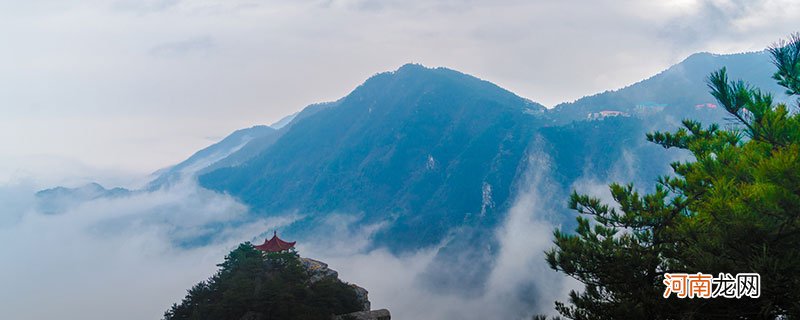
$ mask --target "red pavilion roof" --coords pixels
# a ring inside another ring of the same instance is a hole
[[[296,242],[287,242],[277,237],[277,233],[275,232],[272,238],[268,240],[265,240],[264,244],[259,245],[255,246],[255,248],[262,251],[271,252],[278,252],[286,250],[293,248]]]

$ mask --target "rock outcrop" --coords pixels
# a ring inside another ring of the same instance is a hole
[[[362,307],[362,311],[341,315],[334,316],[333,320],[390,320],[390,315],[389,311],[385,309],[375,310],[371,310],[371,304],[368,298],[368,290],[354,284],[349,284],[355,292]],[[330,277],[338,279],[338,272],[329,268],[326,263],[313,259],[300,257],[303,266],[308,273],[312,284],[326,278]]]
[[[330,269],[326,263],[313,259],[300,257],[300,259],[304,267],[310,276],[310,281],[312,284],[329,277],[336,278],[338,279],[338,272],[332,269]],[[368,298],[368,290],[354,284],[349,284],[354,290],[362,306],[362,311],[369,311],[371,307],[371,304]]]
[[[329,269],[327,264],[323,262],[309,258],[305,258],[301,257],[300,260],[303,266],[309,274],[311,283],[315,283],[325,278],[329,277],[338,278],[338,272],[332,269]]]
[[[385,309],[378,309],[380,310],[367,311],[363,311],[346,314],[342,315],[334,316],[333,320],[391,320],[390,312]]]

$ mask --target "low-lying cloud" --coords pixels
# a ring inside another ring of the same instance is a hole
[[[403,255],[394,255],[383,249],[342,255],[339,251],[313,247],[301,248],[301,253],[324,260],[340,273],[342,279],[362,286],[369,290],[373,308],[388,308],[396,319],[528,319],[535,314],[553,314],[553,301],[565,299],[569,290],[579,288],[575,281],[550,269],[544,259],[544,252],[552,247],[552,232],[555,227],[552,208],[564,204],[554,200],[555,185],[548,175],[551,171],[549,159],[541,153],[534,153],[529,158],[528,171],[521,181],[515,202],[506,214],[504,221],[493,233],[498,241],[500,248],[490,267],[485,287],[472,289],[479,292],[468,294],[434,291],[422,281],[430,278],[425,277],[429,267],[450,268],[444,271],[458,274],[466,261],[454,261],[450,264],[434,264],[434,258],[442,244]],[[359,239],[365,235],[351,234],[347,236]]]
[[[212,275],[224,255],[237,244],[271,228],[291,222],[291,218],[259,220],[244,220],[246,208],[229,197],[212,193],[187,182],[166,190],[136,194],[119,198],[91,200],[60,214],[43,214],[35,210],[31,187],[19,185],[0,188],[0,197],[4,204],[0,234],[0,250],[3,262],[0,266],[0,300],[3,306],[0,310],[0,319],[51,319],[56,317],[71,319],[157,319],[174,302],[178,302],[190,286]],[[200,245],[189,245],[189,239],[205,239]],[[8,199],[20,199],[6,207]]]
[[[189,287],[213,274],[226,253],[243,241],[260,241],[274,229],[288,226],[301,218],[302,214],[277,218],[257,219],[248,214],[247,207],[230,197],[203,189],[190,179],[167,188],[149,192],[139,191],[120,197],[94,199],[68,208],[59,214],[44,214],[36,210],[32,186],[17,185],[0,188],[0,200],[12,199],[0,225],[0,250],[4,263],[0,265],[0,300],[4,305],[0,310],[0,319],[47,319],[55,317],[89,319],[158,319],[172,303],[180,301]],[[537,313],[552,313],[554,299],[562,300],[575,283],[548,268],[544,261],[544,251],[551,247],[552,230],[556,227],[552,209],[563,204],[553,202],[554,184],[550,179],[549,161],[545,155],[535,154],[529,158],[529,171],[520,182],[516,199],[503,222],[488,234],[496,238],[499,247],[488,260],[493,261],[487,269],[485,285],[468,294],[432,290],[426,275],[431,268],[450,268],[443,272],[458,273],[465,263],[482,263],[465,260],[442,264],[435,261],[438,251],[447,242],[400,255],[371,245],[372,236],[392,222],[362,225],[358,214],[339,213],[320,220],[312,232],[297,237],[300,255],[324,261],[339,272],[342,280],[355,283],[369,290],[373,308],[389,308],[396,319],[526,319]]]

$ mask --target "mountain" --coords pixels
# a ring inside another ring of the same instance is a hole
[[[674,115],[686,114],[697,106],[715,102],[709,94],[705,82],[710,73],[725,67],[733,79],[743,78],[750,84],[781,97],[784,90],[771,79],[774,69],[767,51],[758,52],[722,55],[707,53],[699,53],[691,55],[683,61],[652,77],[618,90],[608,91],[579,99],[573,102],[558,104],[552,110],[561,121],[584,120],[589,113],[605,110],[615,110],[632,113],[654,107],[666,107],[664,111]]]
[[[43,213],[50,214],[57,214],[73,208],[81,203],[92,200],[102,198],[122,197],[132,194],[132,191],[122,188],[116,188],[108,189],[97,183],[90,183],[76,188],[58,187],[38,191],[35,195],[35,203],[38,210]]]
[[[268,148],[286,132],[294,119],[302,119],[319,111],[337,104],[334,102],[329,102],[310,105],[300,112],[287,116],[270,126],[259,125],[244,129],[237,130],[220,141],[195,153],[189,158],[174,166],[160,170],[154,174],[155,178],[149,182],[145,189],[153,190],[169,186],[182,179],[187,178],[193,179],[199,175],[221,168],[237,166],[258,155]]]
[[[299,120],[314,114],[319,111],[330,107],[336,105],[336,101],[323,103],[313,104],[305,108],[300,112],[284,118],[278,123],[277,127],[272,127],[276,131],[256,137],[248,142],[239,149],[235,151],[225,158],[206,167],[199,173],[202,174],[221,168],[238,166],[257,156],[272,146],[273,143],[282,137],[282,135],[290,129],[297,118]]]
[[[233,166],[217,166],[198,175],[201,186],[232,195],[248,205],[255,216],[266,216],[299,213],[306,218],[287,230],[300,236],[311,233],[326,219],[341,213],[356,217],[355,226],[381,226],[373,236],[372,246],[402,252],[442,244],[426,279],[436,291],[467,292],[482,286],[500,245],[494,233],[523,187],[527,189],[526,174],[535,170],[543,171],[542,188],[551,196],[538,205],[550,214],[541,218],[570,229],[574,213],[566,209],[566,197],[574,188],[591,188],[594,193],[613,180],[651,186],[656,177],[669,171],[669,163],[679,157],[645,141],[645,133],[655,130],[674,130],[685,117],[710,122],[725,122],[725,114],[708,93],[704,82],[709,73],[725,66],[734,78],[739,77],[770,91],[780,92],[770,80],[772,65],[764,52],[731,55],[697,54],[655,76],[617,91],[608,91],[549,109],[483,80],[453,70],[408,64],[392,72],[376,74],[339,101],[306,108],[256,153]],[[471,261],[453,271],[453,261]],[[534,162],[532,158],[543,158],[546,165]]]
[[[439,241],[452,229],[465,221],[494,220],[511,195],[511,187],[532,131],[545,108],[486,81],[444,68],[430,69],[417,65],[405,65],[396,71],[375,75],[331,107],[305,117],[298,116],[276,142],[259,155],[238,166],[218,169],[199,176],[199,181],[204,187],[231,194],[245,202],[258,214],[273,215],[297,210],[318,216],[335,211],[363,215],[363,224],[392,221],[379,237],[383,243],[399,249],[415,248]]]
[[[533,152],[545,153],[552,161],[552,175],[561,191],[568,192],[579,178],[588,177],[601,181],[620,176],[623,169],[630,171],[624,178],[646,183],[666,171],[669,160],[660,156],[660,150],[643,139],[647,131],[675,128],[684,117],[722,123],[724,113],[715,106],[704,82],[710,72],[726,66],[731,74],[773,91],[780,92],[770,79],[772,67],[765,52],[733,55],[697,54],[655,76],[619,90],[609,91],[559,105],[550,110],[483,80],[444,68],[430,69],[417,65],[406,65],[395,71],[375,75],[345,97],[335,102],[308,107],[265,141],[253,141],[239,151],[252,150],[247,156],[233,157],[199,173],[199,180],[204,187],[231,194],[246,203],[259,215],[276,215],[297,211],[319,218],[335,211],[361,215],[363,224],[390,221],[389,226],[375,236],[381,243],[397,249],[414,248],[438,242],[455,229],[472,226],[493,227],[510,204],[519,176],[526,168],[525,157]],[[632,162],[633,168],[621,168],[624,161]],[[534,139],[541,141],[531,150]]]
[[[270,127],[274,128],[275,129],[279,129],[289,124],[298,114],[298,112],[294,113],[284,117],[270,125]]]
[[[199,151],[194,154],[186,160],[176,165],[157,173],[157,178],[151,181],[146,188],[151,190],[160,188],[177,181],[186,176],[192,176],[220,165],[224,166],[237,164],[232,157],[235,153],[245,147],[249,142],[256,141],[255,145],[257,145],[265,147],[269,145],[269,137],[275,134],[276,129],[271,127],[262,125],[244,129],[237,130],[219,142],[214,144]]]

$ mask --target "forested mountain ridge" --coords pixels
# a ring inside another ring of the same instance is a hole
[[[256,213],[275,214],[293,210],[321,213],[337,211],[364,215],[364,223],[392,220],[386,240],[407,247],[423,245],[428,241],[439,241],[454,226],[473,219],[494,219],[496,209],[506,203],[511,193],[511,186],[538,116],[545,111],[543,106],[517,96],[488,82],[444,68],[430,69],[417,65],[406,65],[394,72],[378,74],[337,102],[336,106],[294,121],[288,131],[266,151],[244,165],[215,170],[198,178],[206,188],[230,193],[251,206]]]

